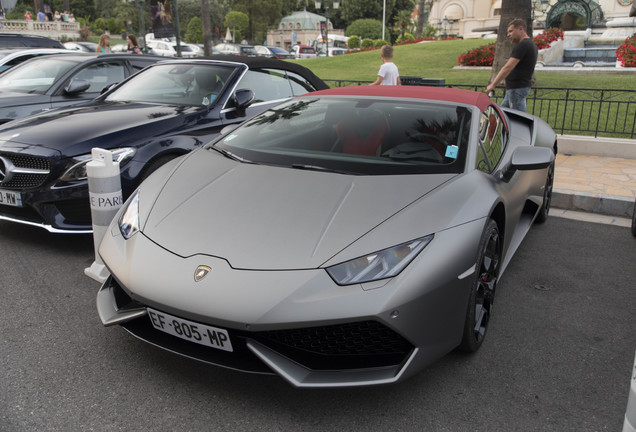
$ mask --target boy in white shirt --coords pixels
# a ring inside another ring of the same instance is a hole
[[[384,45],[381,49],[381,57],[384,63],[380,68],[378,74],[377,80],[369,85],[401,85],[401,83],[397,66],[392,62],[393,54],[393,47],[389,45]]]

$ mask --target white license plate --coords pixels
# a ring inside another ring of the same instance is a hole
[[[155,329],[192,342],[227,351],[232,352],[233,350],[229,335],[226,330],[193,322],[157,311],[151,308],[147,308],[148,313],[152,324]]]
[[[22,207],[22,201],[20,193],[0,189],[0,205],[7,205],[17,207]]]

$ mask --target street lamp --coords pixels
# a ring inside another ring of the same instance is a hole
[[[325,43],[326,51],[326,55],[328,58],[329,54],[328,46],[329,44],[328,32],[329,16],[329,6],[325,4],[325,13],[324,17],[326,18],[325,25],[325,31],[323,37]],[[340,0],[332,0],[333,4],[333,9],[338,9],[340,5]],[[321,7],[321,0],[315,0],[315,9],[320,11]]]

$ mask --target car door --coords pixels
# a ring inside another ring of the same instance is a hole
[[[97,61],[82,64],[81,67],[74,69],[70,75],[60,83],[54,91],[51,100],[50,109],[93,99],[101,94],[102,90],[111,85],[122,81],[129,73],[125,60],[112,60],[105,59]],[[69,94],[66,90],[70,84],[75,83],[76,84],[81,81],[87,82],[90,86],[84,91],[73,94]]]
[[[224,122],[230,123],[238,121],[243,121],[256,115],[292,97],[316,90],[304,78],[299,75],[289,71],[271,68],[265,69],[252,69],[247,71],[240,80],[236,87],[236,90],[247,89],[254,92],[254,101],[247,109],[244,117],[238,116],[236,112],[228,111]],[[228,101],[227,108],[236,108],[232,105],[232,101]]]

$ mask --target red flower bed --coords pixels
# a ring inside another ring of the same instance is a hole
[[[625,40],[623,44],[616,50],[617,60],[621,62],[623,67],[636,67],[636,34],[635,34]]]
[[[458,58],[458,64],[462,66],[491,66],[494,59],[495,51],[495,43],[491,43],[491,44],[472,49]],[[563,30],[556,28],[550,28],[533,39],[539,50],[549,47],[551,43],[560,39],[563,39]]]
[[[466,66],[491,66],[494,59],[495,51],[495,43],[491,43],[491,44],[475,48],[470,50],[466,53],[458,57],[458,61],[459,65]]]
[[[552,42],[563,39],[563,30],[556,28],[550,28],[538,35],[533,39],[539,50],[540,49],[544,49],[549,47]]]

